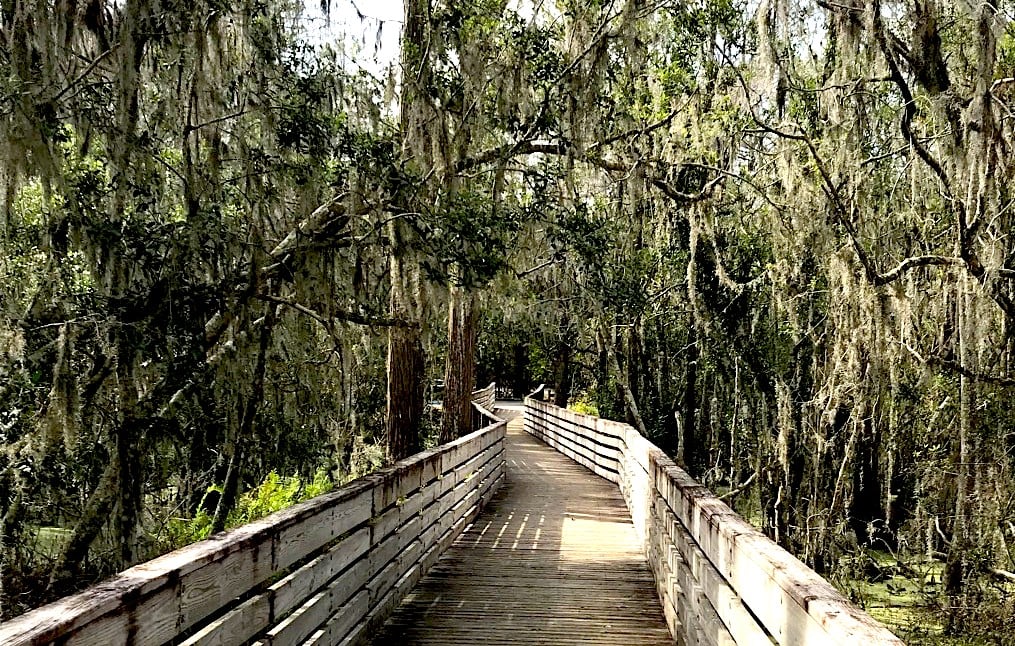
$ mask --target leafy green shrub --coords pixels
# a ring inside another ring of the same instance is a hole
[[[335,487],[326,467],[320,467],[311,480],[305,481],[298,475],[283,477],[274,471],[269,472],[260,485],[242,494],[227,518],[226,527],[231,528],[251,522],[300,502],[331,491]],[[193,518],[172,518],[167,521],[163,541],[170,550],[207,538],[211,534],[213,515],[207,512],[202,505]],[[215,485],[208,489],[208,493],[216,492],[221,494],[222,486]]]
[[[191,518],[173,517],[166,522],[163,538],[159,541],[165,545],[165,550],[176,549],[197,541],[203,540],[210,535],[213,522],[213,516],[200,507],[195,516]],[[209,492],[217,488],[211,487]]]
[[[599,416],[598,407],[594,401],[589,397],[588,393],[582,393],[569,405],[569,409],[580,414],[595,416]]]
[[[304,486],[303,499],[309,499],[329,492],[334,489],[335,485],[326,467],[319,467],[315,473],[312,480]]]
[[[226,527],[233,527],[248,523],[290,506],[300,501],[300,494],[302,487],[302,483],[298,476],[288,477],[280,477],[274,470],[269,472],[261,484],[241,495],[235,507],[227,518]]]

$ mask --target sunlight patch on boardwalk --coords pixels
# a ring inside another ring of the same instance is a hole
[[[520,417],[510,423],[507,444],[508,479],[482,515],[419,584],[375,638],[374,644],[542,644],[652,645],[673,644],[662,615],[653,580],[623,500],[616,488],[523,432]]]

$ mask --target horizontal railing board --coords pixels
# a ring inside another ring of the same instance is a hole
[[[679,598],[687,625],[695,630],[698,641],[712,646],[737,644],[725,622],[706,593],[702,582],[695,572],[695,563],[705,558],[700,550],[690,554],[682,553],[671,537],[666,518],[659,517],[660,507],[666,505],[657,497],[652,517],[652,528],[657,558],[661,559],[660,570],[665,573],[668,583],[667,588],[672,598]],[[764,645],[771,642],[755,623],[756,634],[739,643]],[[744,616],[751,617],[744,611]]]
[[[680,493],[678,509],[683,511],[681,522],[692,530],[693,537],[713,555],[721,572],[744,596],[747,604],[771,632],[778,632],[781,642],[800,643],[809,637],[849,644],[867,638],[871,633],[886,632],[884,628],[850,604],[843,604],[841,596],[830,584],[737,515],[705,488],[695,484],[677,489]],[[690,479],[660,452],[652,456],[667,472],[680,471],[680,479],[686,482]],[[671,489],[670,499],[676,495]],[[787,623],[786,616],[794,618]]]
[[[566,422],[548,413],[548,406],[537,402],[537,406],[525,418],[524,428],[528,432],[605,479],[616,482],[620,456],[618,450],[612,446],[618,439],[610,436],[611,444],[599,443],[598,433],[593,426],[582,429],[589,434],[589,438],[584,438],[573,430],[568,428]]]
[[[493,411],[496,400],[496,383],[494,382],[484,388],[473,391],[470,397],[472,401],[488,411]]]
[[[685,610],[686,604],[679,602],[683,592],[677,584],[671,567],[661,551],[662,544],[650,541],[647,546],[647,559],[655,579],[657,592],[660,598],[664,616],[672,636],[686,633],[684,628],[687,618]]]
[[[347,607],[377,601],[385,605],[428,568],[461,527],[459,523],[489,499],[489,492],[502,482],[505,422],[500,421],[448,444],[403,460],[388,468],[283,511],[131,568],[96,586],[0,624],[0,643],[16,646],[32,646],[56,642],[74,644],[206,644],[220,646],[247,643],[255,637],[265,644],[283,644],[328,638],[332,643],[345,637],[354,622]],[[382,551],[393,537],[394,555]],[[383,613],[368,607],[375,617]]]
[[[344,570],[370,549],[370,530],[366,527],[362,527],[353,534],[339,543],[323,554],[271,586],[270,590],[273,612],[277,615],[284,614],[297,605],[301,599],[307,598],[313,591],[321,588],[337,574]]]
[[[595,429],[582,429],[590,435],[584,435],[569,427],[558,419],[552,416],[539,420],[540,431],[565,438],[573,446],[591,453],[585,456],[593,459],[601,457],[614,462],[620,459],[621,453],[619,449],[600,442]]]
[[[322,628],[315,632],[307,642],[308,645],[319,646],[331,645],[349,633],[352,628],[369,611],[369,596],[365,590],[360,592],[347,602],[341,606],[337,612],[330,616]]]
[[[245,601],[226,614],[207,625],[188,639],[181,642],[181,646],[193,646],[200,644],[207,646],[238,646],[245,643],[270,625],[272,611],[270,598],[266,595],[259,595]]]
[[[628,425],[579,414],[527,397],[525,430],[584,466],[619,485],[655,575],[668,624],[687,644],[764,643],[797,644],[903,644],[898,638],[846,600],[831,585],[736,514],[718,498],[691,478],[660,450]],[[602,460],[615,457],[615,471],[604,470]],[[618,453],[599,452],[599,447],[612,445]]]
[[[559,416],[549,411],[550,405],[537,402],[534,409],[543,414],[532,415],[535,422],[544,427],[548,425],[575,439],[588,439],[595,445],[589,448],[597,449],[601,448],[619,452],[623,442],[623,435],[618,431],[609,432],[608,430],[613,428],[604,420],[598,420],[594,423],[580,424],[574,420],[580,416],[575,413],[568,418]]]
[[[413,531],[406,532],[405,526],[428,505],[432,506],[437,499],[433,496],[439,491],[442,482],[436,478],[409,495],[408,499],[399,499],[378,517],[372,520],[372,529],[375,542],[400,528],[403,535],[403,540],[395,539],[377,546],[371,556],[372,561],[365,561],[362,565],[377,568],[379,564],[388,563],[392,554],[383,550],[394,550],[403,544],[405,535],[412,535]],[[333,548],[332,559],[339,562],[332,564],[332,570],[338,570],[348,562],[350,553],[355,556],[361,556],[370,545],[370,528],[363,527],[356,538]],[[277,590],[294,585],[291,580],[309,567],[320,567],[323,555],[273,586],[275,593],[273,603],[277,615],[292,607],[291,603],[280,601]],[[346,597],[365,583],[363,572],[369,569],[364,567],[352,573],[357,576],[343,575],[342,582],[331,585],[340,589],[353,587],[345,592]],[[391,486],[384,488],[385,494],[374,498],[382,504],[400,489],[403,493],[407,487],[403,481],[399,487]],[[268,634],[269,641],[283,643],[293,635],[287,624],[287,630]],[[316,588],[312,583],[304,583],[300,589],[303,599],[310,596],[310,591]],[[422,516],[424,526],[428,525],[436,518],[431,511],[431,516]],[[461,467],[456,465],[448,474],[450,481]],[[420,462],[432,464],[430,456],[420,455]],[[454,501],[453,495],[447,497],[447,510]],[[439,475],[439,468],[430,472]],[[345,602],[345,596],[336,602]],[[246,636],[257,634],[255,630]],[[337,629],[333,625],[329,631]],[[424,471],[423,479],[428,477]],[[297,593],[295,597],[299,598],[301,594]],[[414,472],[410,477],[415,478]]]
[[[0,624],[0,644],[45,644],[75,632],[77,640],[99,643],[116,643],[115,635],[133,627],[135,643],[159,643],[192,626],[214,609],[209,599],[218,599],[242,587],[248,588],[276,572],[277,547],[294,541],[293,527],[328,514],[333,505],[347,505],[352,509],[341,517],[348,526],[370,517],[364,501],[371,486],[367,483],[356,483],[337,491],[305,502],[261,520],[213,537],[134,567],[94,587]],[[115,615],[122,608],[130,612]]]
[[[580,453],[586,458],[601,466],[609,466],[612,470],[616,471],[621,455],[619,450],[595,441],[595,438],[584,438],[569,430],[560,428],[557,424],[542,421],[538,426],[530,425],[530,432],[535,431],[534,434],[551,439],[564,441],[568,447]]]
[[[701,586],[707,598],[722,620],[737,643],[756,644],[772,643],[772,639],[761,627],[726,581],[673,513],[660,496],[656,501],[656,516],[661,517],[667,538],[674,547],[678,556],[686,562],[694,578]]]

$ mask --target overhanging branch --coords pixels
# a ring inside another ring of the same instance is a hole
[[[321,314],[300,303],[269,294],[258,293],[254,296],[260,300],[286,306],[312,318],[330,329],[336,321],[376,327],[402,327],[409,328],[416,325],[403,319],[374,316],[357,312],[345,311],[332,312],[328,315]]]

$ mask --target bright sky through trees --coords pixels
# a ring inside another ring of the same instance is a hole
[[[403,10],[402,0],[362,0],[355,2],[351,0],[336,0],[330,4],[327,16],[318,2],[305,2],[304,17],[311,40],[322,44],[342,40],[353,49],[345,51],[355,64],[373,73],[378,73],[397,57]]]

